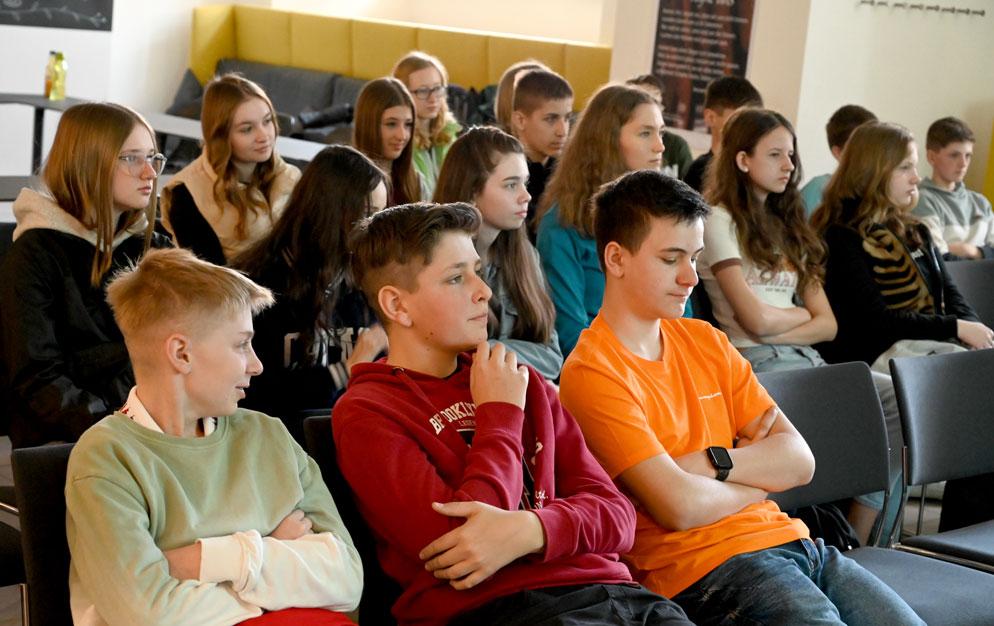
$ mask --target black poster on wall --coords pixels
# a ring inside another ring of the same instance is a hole
[[[723,75],[745,76],[747,63],[755,0],[659,0],[659,5],[652,71],[663,80],[665,87],[664,96],[665,122],[670,127],[707,132],[703,122],[703,101],[705,88],[710,81]]]
[[[114,0],[0,0],[0,24],[19,26],[26,26],[58,28],[111,31]]]

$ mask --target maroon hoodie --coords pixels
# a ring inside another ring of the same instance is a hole
[[[374,531],[382,568],[405,589],[392,611],[402,624],[443,624],[455,616],[501,596],[542,587],[599,583],[630,583],[630,574],[617,556],[632,547],[635,522],[633,506],[616,488],[588,450],[575,420],[561,407],[556,391],[531,367],[524,411],[509,403],[493,402],[475,406],[469,387],[471,355],[460,355],[456,372],[444,379],[387,365],[385,361],[356,365],[347,391],[334,407],[333,428],[340,467],[356,495],[361,513]],[[471,590],[458,591],[426,570],[418,554],[426,545],[463,523],[463,519],[447,517],[432,510],[431,502],[478,501],[508,510],[527,508],[539,515],[547,539],[544,554],[520,557]]]

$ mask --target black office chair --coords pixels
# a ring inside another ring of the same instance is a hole
[[[811,483],[771,496],[783,507],[809,506],[887,489],[889,485],[887,438],[881,406],[867,366],[862,363],[847,363],[820,367],[760,374],[759,379],[808,443],[816,458],[816,472]],[[893,549],[866,547],[845,552],[891,587],[931,626],[994,624],[994,576],[974,569]]]
[[[946,268],[953,282],[967,301],[976,311],[981,321],[990,327],[994,327],[994,259],[981,259],[977,260],[946,262]]]
[[[30,624],[48,626],[71,626],[72,619],[70,611],[68,582],[70,557],[65,528],[66,507],[64,493],[69,455],[73,444],[57,444],[32,448],[24,448],[13,450],[11,457],[19,515],[19,520],[27,586],[27,603]]]
[[[892,359],[891,366],[907,449],[908,484],[916,485],[994,473],[994,454],[990,451],[994,428],[994,395],[991,391],[991,376],[994,372],[994,350],[983,350],[915,358]],[[918,535],[902,541],[901,549],[966,565],[994,573],[994,520],[932,535]]]
[[[339,512],[363,563],[364,585],[359,608],[359,620],[362,625],[368,624],[376,626],[397,624],[390,610],[402,592],[400,586],[381,569],[371,531],[357,508],[352,490],[338,467],[330,415],[306,417],[303,422],[307,451],[321,469],[322,476],[334,499]]]

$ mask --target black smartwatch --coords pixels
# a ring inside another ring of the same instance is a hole
[[[726,481],[730,471],[733,467],[733,463],[727,449],[723,447],[713,446],[706,449],[707,456],[712,465],[717,471],[716,479],[719,481]]]

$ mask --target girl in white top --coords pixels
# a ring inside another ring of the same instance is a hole
[[[823,288],[825,245],[808,223],[797,186],[802,175],[794,131],[783,115],[769,110],[749,108],[735,113],[724,126],[721,150],[711,163],[705,176],[705,198],[715,207],[705,226],[705,250],[697,267],[719,325],[757,372],[821,366],[827,364],[813,345],[835,338],[837,323]],[[876,519],[884,504],[882,492],[856,498],[848,516],[861,542],[865,544]],[[872,372],[885,413],[892,450],[900,450],[903,444],[893,384],[888,375]],[[882,527],[882,537],[887,537],[894,520],[889,515]],[[892,481],[901,480],[896,457],[892,465]],[[887,512],[896,515],[900,498],[888,504]]]

